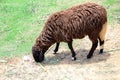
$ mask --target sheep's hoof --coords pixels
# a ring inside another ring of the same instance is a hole
[[[76,57],[72,57],[72,61],[75,61],[76,59]]]
[[[57,54],[55,51],[53,54]]]
[[[100,49],[99,55],[100,54],[104,53],[103,52],[103,49]]]
[[[92,56],[91,55],[87,55],[87,59],[90,59]]]
[[[57,52],[58,51],[54,50],[54,54],[57,54]]]

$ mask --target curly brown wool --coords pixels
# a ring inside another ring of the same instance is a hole
[[[57,12],[51,15],[46,22],[42,31],[40,35],[36,40],[36,42],[32,49],[33,53],[33,56],[35,59],[34,55],[37,54],[34,52],[39,51],[37,52],[41,51],[46,52],[46,51],[52,44],[57,43],[63,42],[67,42],[69,47],[70,48],[72,53],[72,57],[75,57],[75,53],[71,46],[73,38],[74,39],[79,39],[83,38],[87,35],[88,35],[93,44],[91,49],[87,57],[87,58],[91,58],[92,55],[97,46],[98,40],[98,38],[100,42],[100,46],[102,46],[101,53],[103,52],[104,37],[105,35],[106,29],[107,17],[107,13],[104,7],[101,6],[94,3],[86,3],[84,4],[78,5],[63,11]],[[40,62],[39,59],[38,62]],[[40,52],[39,54],[41,54]]]

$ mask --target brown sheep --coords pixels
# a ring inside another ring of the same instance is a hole
[[[42,62],[44,59],[44,54],[48,49],[49,47],[55,43],[57,43],[56,47],[54,51],[56,53],[58,50],[59,44],[60,42],[64,42],[68,43],[68,47],[70,48],[72,55],[72,59],[75,60],[76,60],[75,54],[76,56],[76,54],[72,46],[72,43],[73,39],[79,39],[83,38],[87,35],[92,42],[92,46],[90,51],[88,55],[87,54],[87,58],[91,58],[93,54],[93,53],[97,46],[99,41],[101,47],[100,52],[101,53],[103,53],[104,43],[105,36],[107,25],[107,13],[104,7],[101,6],[94,3],[87,3],[79,5],[78,5],[63,11],[57,12],[51,15],[46,22],[42,31],[40,35],[36,40],[36,42],[32,48],[32,53],[34,58],[36,62]]]

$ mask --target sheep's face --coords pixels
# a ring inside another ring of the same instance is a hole
[[[32,52],[34,60],[37,62],[42,62],[44,60],[44,56],[45,50],[41,49],[37,49],[39,48],[33,46],[32,48]]]

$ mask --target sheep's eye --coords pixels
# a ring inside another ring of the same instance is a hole
[[[43,54],[43,50],[42,51],[41,49],[40,54]]]

